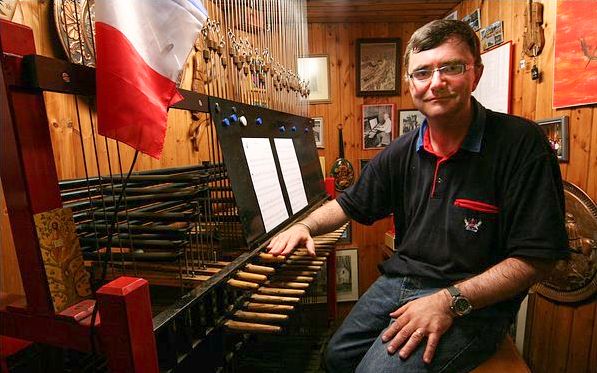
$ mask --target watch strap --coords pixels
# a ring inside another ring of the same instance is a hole
[[[454,286],[452,285],[446,288],[452,297],[457,297],[461,296],[461,295],[460,291]]]

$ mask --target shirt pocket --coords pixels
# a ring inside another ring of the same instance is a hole
[[[499,211],[499,207],[495,206],[495,205],[479,201],[467,199],[456,199],[454,202],[454,206],[479,212],[493,214],[497,214]]]
[[[456,199],[449,210],[447,235],[448,233],[448,241],[457,259],[455,259],[456,267],[472,273],[477,273],[486,268],[492,261],[495,254],[495,249],[498,244],[499,207],[491,204],[475,200],[461,199]]]

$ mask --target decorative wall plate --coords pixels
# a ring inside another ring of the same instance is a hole
[[[54,0],[54,19],[59,37],[62,45],[68,57],[71,62],[88,66],[95,66],[94,27],[95,15],[94,10],[95,0]]]
[[[539,294],[556,301],[567,302],[577,302],[587,299],[595,294],[597,290],[597,206],[586,193],[572,183],[564,181],[564,189],[566,205],[566,227],[569,239],[570,259],[558,262],[555,268],[545,280],[533,287]]]

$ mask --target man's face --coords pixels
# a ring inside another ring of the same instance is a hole
[[[408,73],[421,69],[433,69],[452,64],[467,64],[467,69],[462,74],[451,76],[435,71],[427,81],[419,81],[413,78],[408,78],[410,91],[414,104],[429,120],[438,119],[444,119],[461,114],[469,107],[470,97],[479,82],[483,68],[474,66],[474,58],[466,44],[455,38],[452,38],[435,48],[417,53],[411,53],[408,66]]]

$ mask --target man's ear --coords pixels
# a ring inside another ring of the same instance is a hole
[[[484,65],[476,65],[474,68],[475,79],[474,82],[472,91],[476,91],[475,90],[480,80],[484,69]]]

